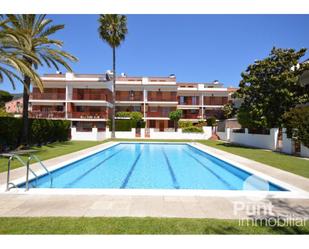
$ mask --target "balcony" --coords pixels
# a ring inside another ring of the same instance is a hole
[[[189,114],[183,114],[182,120],[183,119],[200,119],[203,117],[201,115],[197,113],[198,114],[193,114],[187,113]]]
[[[93,100],[108,101],[108,96],[107,98],[106,94],[99,93],[93,94],[95,93],[89,94],[77,94],[73,93],[72,101],[73,100]]]
[[[228,103],[228,97],[204,97],[204,105],[224,105]]]
[[[79,119],[106,119],[108,118],[107,113],[97,112],[71,112],[73,113],[68,113],[68,118]]]
[[[147,96],[148,101],[152,101],[159,102],[163,101],[170,102],[177,102],[177,97],[176,92],[148,92],[148,98]]]
[[[169,112],[147,112],[146,115],[146,117],[169,117]]]
[[[31,99],[34,100],[65,100],[65,93],[32,93],[31,95]]]
[[[199,105],[199,97],[195,97],[194,99],[194,97],[180,96],[179,99],[179,105]]]
[[[143,101],[143,96],[116,96],[116,101]]]
[[[57,119],[61,119],[65,118],[65,112],[63,111],[32,111],[33,112],[29,112],[29,117],[32,118],[40,119],[41,118]]]

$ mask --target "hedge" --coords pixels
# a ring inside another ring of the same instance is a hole
[[[140,121],[138,120],[142,120],[143,116],[144,115],[140,112],[117,112],[116,115],[116,117],[127,117],[133,120]]]
[[[115,131],[131,131],[132,128],[145,128],[145,122],[143,121],[138,121],[130,119],[131,120],[125,119],[121,120],[115,120]],[[109,128],[111,131],[112,129],[112,125],[111,121],[108,122]]]
[[[185,133],[203,133],[203,129],[201,127],[193,126],[188,126],[190,127],[186,127],[182,129],[182,132]]]
[[[207,118],[206,120],[207,126],[215,126],[217,121],[216,122],[216,117],[212,117],[214,116]]]
[[[283,115],[284,125],[286,128],[288,137],[292,137],[300,141],[307,147],[309,147],[309,106],[304,106],[306,107],[302,107],[294,108],[287,112]]]
[[[40,145],[58,141],[65,141],[69,139],[70,121],[60,120],[33,119],[29,119],[29,139],[30,145]],[[0,117],[0,151],[6,149],[13,149],[17,148],[20,144],[20,140],[22,131],[22,118],[6,117]]]
[[[178,124],[179,128],[184,128],[193,126],[193,123],[190,121],[178,121]]]

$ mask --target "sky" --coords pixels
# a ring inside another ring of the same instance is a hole
[[[241,78],[240,74],[255,60],[265,58],[270,52],[273,46],[284,48],[293,48],[297,49],[309,47],[309,15],[127,15],[128,33],[124,42],[117,50],[117,74],[123,72],[130,76],[167,76],[172,73],[176,75],[178,82],[211,82],[217,79],[227,87],[238,85]],[[47,15],[52,19],[54,24],[64,24],[65,28],[52,37],[62,40],[64,44],[64,49],[79,58],[79,62],[71,64],[75,73],[103,73],[112,67],[112,49],[98,37],[98,15]],[[15,93],[23,91],[21,83],[17,83],[18,88],[14,91],[8,82],[0,83],[0,89]],[[57,71],[46,66],[39,69],[39,74],[53,73]],[[304,58],[309,58],[309,51]]]

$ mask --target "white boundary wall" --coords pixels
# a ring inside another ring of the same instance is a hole
[[[282,147],[281,151],[284,153],[288,154],[292,154],[294,153],[293,148],[293,143],[292,139],[288,138],[286,133],[286,129],[284,128],[282,132]]]
[[[203,127],[203,133],[184,133],[183,134],[182,129],[178,129],[177,132],[155,132],[153,128],[150,128],[150,139],[190,139],[194,140],[205,139],[209,139],[212,135],[212,127],[208,126],[204,126],[206,127]]]
[[[202,139],[209,139],[212,135],[212,127],[203,127],[204,133],[183,133],[180,128],[176,133],[175,131],[171,132],[156,132],[154,128],[150,128],[150,137],[147,137],[147,139],[189,139],[193,140]],[[107,127],[105,132],[98,132],[98,128],[92,128],[92,131],[88,132],[78,132],[75,127],[71,127],[71,140],[94,141],[100,141],[106,139],[111,138],[111,133]],[[116,139],[117,138],[132,139],[136,138],[136,129],[134,127],[131,131],[115,132]],[[145,138],[145,129],[141,129],[141,134],[140,138]]]
[[[308,157],[309,159],[309,148],[305,146],[302,144],[301,145],[301,150],[300,155],[303,157]]]
[[[71,140],[89,141],[100,141],[106,139],[106,132],[99,132],[97,128],[92,128],[92,131],[90,132],[78,132],[75,127],[72,127],[71,130]]]
[[[136,137],[135,134],[136,136],[135,132],[136,134],[135,128],[132,128],[131,131],[119,131],[115,132],[115,137],[118,138],[126,138],[131,139],[129,138],[134,138]]]
[[[231,128],[226,128],[225,132],[218,132],[218,131],[216,132],[220,139],[221,140],[225,141],[229,141],[230,139]]]
[[[230,134],[230,142],[232,143],[249,146],[252,147],[260,148],[272,150],[276,150],[277,146],[278,135],[279,129],[277,128],[272,128],[269,135],[257,134],[250,134],[248,133],[248,129],[245,129],[245,133],[234,133],[233,130]]]
[[[284,153],[289,154],[294,154],[294,143],[292,139],[291,138],[287,138],[286,130],[284,127],[282,137],[282,147],[281,151]],[[301,144],[300,152],[300,156],[303,157],[308,157],[309,159],[309,148]]]

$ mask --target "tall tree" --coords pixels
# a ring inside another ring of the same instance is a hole
[[[14,90],[15,88],[15,80],[18,80],[22,82],[21,74],[27,75],[38,87],[42,88],[42,83],[40,78],[36,72],[26,63],[24,62],[23,57],[25,57],[37,62],[38,61],[35,55],[24,50],[20,48],[8,48],[4,45],[11,41],[14,41],[14,43],[20,43],[27,42],[26,37],[22,34],[17,34],[6,29],[5,27],[6,21],[3,20],[3,14],[0,17],[0,83],[3,82],[4,78],[8,79]]]
[[[116,69],[116,48],[120,46],[120,45],[125,39],[125,37],[128,31],[127,26],[127,19],[125,15],[109,14],[102,15],[101,14],[99,18],[99,34],[102,40],[106,42],[112,49],[113,71],[113,78],[112,101],[112,132],[111,137],[115,139],[115,106],[116,86],[116,76],[117,78]]]
[[[182,110],[175,110],[177,111],[173,111],[169,113],[169,118],[170,120],[174,121],[175,132],[176,130],[177,132],[178,126],[178,121],[181,119],[182,115]]]
[[[305,55],[306,49],[301,49],[297,51],[293,49],[287,49],[273,48],[269,56],[262,60],[257,61],[253,64],[248,66],[247,70],[241,74],[242,78],[239,85],[240,87],[236,93],[236,97],[244,99],[238,111],[238,118],[239,122],[243,127],[254,128],[265,128],[282,127],[282,117],[285,112],[299,104],[309,101],[309,91],[308,86],[300,84],[300,77],[309,67],[309,63],[300,63],[300,59]]]
[[[30,54],[34,54],[38,60],[34,60],[27,56],[23,56],[23,60],[31,69],[37,70],[39,66],[46,65],[49,67],[53,67],[59,70],[59,66],[64,66],[67,70],[72,71],[72,70],[66,60],[74,62],[77,61],[77,58],[61,49],[63,45],[62,41],[49,38],[54,35],[58,32],[57,31],[64,29],[64,25],[52,25],[52,20],[46,18],[46,15],[36,15],[33,14],[29,15],[6,15],[7,18],[5,28],[9,32],[11,32],[26,38],[22,42],[18,41],[18,42],[13,39],[6,43],[6,48],[15,48],[20,49]],[[22,143],[27,147],[29,143],[29,136],[28,131],[29,123],[28,116],[29,94],[31,79],[27,74],[23,74],[23,82],[24,86],[23,95],[23,120]]]

